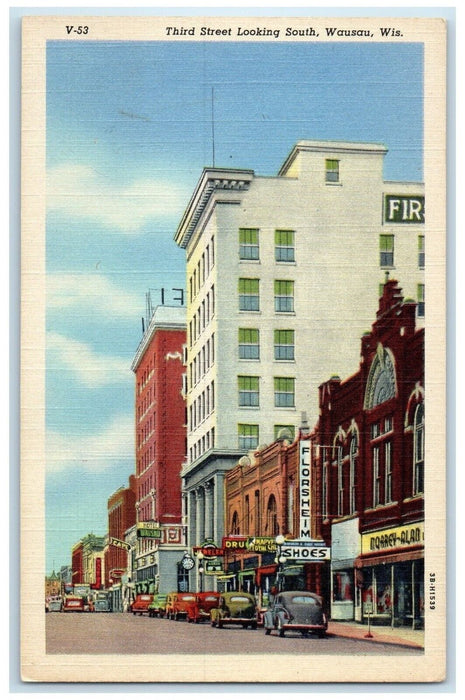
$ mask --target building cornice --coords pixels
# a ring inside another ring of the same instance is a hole
[[[148,327],[138,347],[131,365],[132,372],[136,371],[144,355],[154,336],[156,331],[160,330],[177,331],[186,331],[187,325],[187,320],[183,321],[179,320],[180,315],[186,317],[187,312],[186,307],[178,307],[158,306],[153,314]]]
[[[189,203],[184,213],[175,235],[174,239],[177,245],[182,248],[186,248],[190,241],[198,223],[210,202],[212,197],[215,192],[233,191],[244,191],[248,190],[250,183],[254,176],[254,170],[206,168],[203,172]]]

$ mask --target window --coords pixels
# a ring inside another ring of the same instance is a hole
[[[231,524],[231,534],[234,535],[240,535],[239,518],[237,511],[234,511]]]
[[[278,312],[294,312],[294,281],[286,280],[275,280],[274,285],[275,311]]]
[[[356,434],[354,434],[350,442],[349,461],[349,507],[350,513],[354,513],[356,510],[356,475],[357,467],[358,445],[358,439]]]
[[[419,404],[415,411],[414,422],[414,494],[423,493],[424,489],[424,404]]]
[[[259,229],[253,229],[241,228],[239,231],[239,256],[241,260],[259,260]]]
[[[340,445],[337,449],[337,464],[338,486],[338,515],[341,516],[344,514],[344,480],[343,469],[342,452],[342,448]]]
[[[239,338],[239,359],[259,359],[260,355],[259,334],[259,329],[251,329],[239,328],[238,332]]]
[[[239,402],[239,406],[244,407],[259,407],[259,377],[249,376],[238,376]]]
[[[275,360],[295,360],[294,351],[294,330],[274,330],[274,356]]]
[[[424,240],[424,236],[418,236],[418,265],[420,269],[424,269],[425,263],[425,255]]]
[[[392,235],[380,234],[380,266],[383,268],[392,268],[394,265],[394,236]]]
[[[275,425],[274,428],[274,439],[277,440],[280,436],[280,432],[283,430],[289,431],[291,439],[293,440],[295,436],[295,426],[291,425]]]
[[[266,518],[266,534],[269,536],[275,536],[279,534],[279,528],[277,510],[277,504],[274,495],[271,495],[268,500]]]
[[[325,163],[326,167],[326,182],[330,183],[333,182],[339,182],[339,161],[332,159],[326,159]]]
[[[379,452],[379,448],[375,447],[372,451],[372,457],[373,479],[373,507],[377,507],[380,503],[380,475]]]
[[[275,407],[294,407],[295,403],[295,378],[274,377],[274,385]]]
[[[425,284],[417,284],[417,297],[418,301],[417,308],[417,313],[418,317],[425,317]]]
[[[294,231],[290,230],[275,230],[275,260],[279,262],[295,262],[295,256]]]
[[[391,442],[386,442],[384,445],[384,459],[385,481],[385,503],[392,503],[392,447]]]
[[[259,280],[255,279],[239,278],[239,310],[248,311],[259,311]]]
[[[254,449],[258,446],[259,432],[259,425],[242,424],[238,424],[238,441],[239,449],[243,450],[247,450]]]

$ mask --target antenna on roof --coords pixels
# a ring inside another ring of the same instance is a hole
[[[212,86],[211,91],[211,117],[212,139],[212,164],[214,168],[215,166],[215,142],[214,119],[214,89]]]

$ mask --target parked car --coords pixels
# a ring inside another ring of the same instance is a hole
[[[240,625],[244,628],[250,627],[255,630],[258,624],[256,603],[253,594],[238,591],[240,592],[228,592],[222,593],[219,599],[217,607],[212,608],[210,615],[211,626],[221,628],[227,624],[236,624]]]
[[[63,609],[62,607],[63,612],[85,612],[84,599],[80,596],[66,596],[63,602]]]
[[[185,592],[187,593],[172,593],[168,595],[166,606],[166,616],[168,619],[177,620],[181,618],[187,618],[187,610],[195,601],[196,593]]]
[[[190,622],[198,623],[204,620],[210,620],[210,613],[213,607],[217,607],[221,594],[217,592],[210,592],[205,592],[196,594],[194,599],[187,608],[187,621]]]
[[[165,594],[155,594],[152,601],[148,607],[148,612],[150,617],[162,617],[165,615],[165,611],[167,599],[168,596]]]
[[[60,612],[62,609],[62,600],[61,596],[52,595],[54,596],[48,596],[45,601],[45,613],[52,612]]]
[[[93,612],[110,612],[111,610],[109,595],[106,591],[100,591],[95,593],[93,597]]]
[[[327,619],[323,607],[323,600],[319,595],[306,591],[287,591],[278,593],[268,609],[264,614],[264,622],[265,634],[270,635],[272,630],[277,630],[280,637],[284,637],[285,630],[295,630],[300,632],[305,636],[310,632],[316,633],[320,638],[326,634],[327,626]]]
[[[145,613],[148,613],[148,608],[153,599],[153,594],[137,594],[135,600],[131,605],[130,610],[135,616],[137,614],[142,615]]]

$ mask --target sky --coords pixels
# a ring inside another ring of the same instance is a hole
[[[276,175],[296,141],[306,139],[369,141],[386,144],[385,180],[423,180],[423,149],[423,56],[421,44],[362,43],[262,43],[168,42],[48,42],[47,47],[47,212],[46,237],[47,295],[46,426],[46,572],[70,563],[72,545],[88,533],[104,535],[107,529],[107,500],[135,470],[134,425],[134,375],[130,367],[140,340],[148,290],[155,305],[161,301],[161,288],[169,301],[174,289],[185,288],[185,253],[174,244],[175,232],[204,166],[214,166],[251,169],[258,175]]]

